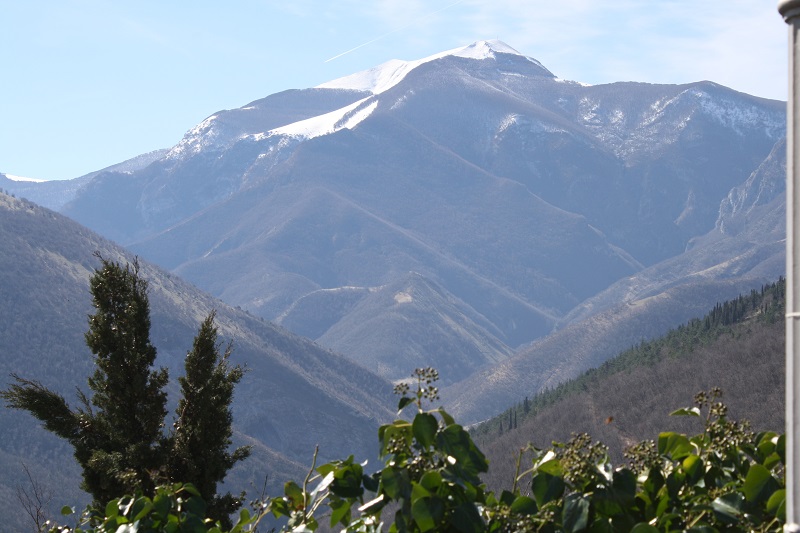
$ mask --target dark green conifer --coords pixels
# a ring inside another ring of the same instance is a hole
[[[232,416],[230,407],[235,386],[243,376],[243,368],[229,365],[230,344],[221,355],[217,328],[214,324],[215,313],[213,311],[203,322],[185,361],[185,376],[179,379],[182,396],[177,408],[177,417],[172,443],[170,470],[170,479],[193,483],[209,506],[209,517],[226,522],[229,514],[241,505],[240,499],[228,494],[218,495],[215,490],[232,466],[249,455],[249,447],[240,447],[229,453],[232,434]]]
[[[88,380],[89,388],[94,392],[90,402],[98,409],[93,418],[93,432],[98,433],[101,438],[84,469],[84,478],[89,492],[104,501],[138,488],[150,493],[163,472],[159,472],[163,463],[163,424],[166,413],[166,395],[164,388],[169,380],[166,369],[153,370],[157,351],[150,341],[150,319],[146,280],[139,276],[138,261],[124,267],[101,258],[102,264],[89,283],[96,313],[89,317],[89,330],[85,335],[87,344],[95,355],[96,370]]]
[[[26,410],[43,423],[45,428],[68,441],[75,449],[75,456],[83,471],[83,487],[100,506],[115,498],[141,490],[144,495],[152,495],[156,485],[168,481],[194,484],[208,504],[209,516],[229,525],[228,514],[240,507],[242,500],[229,494],[217,495],[216,488],[233,465],[249,455],[249,447],[241,447],[229,452],[232,434],[232,417],[230,409],[234,388],[243,376],[243,368],[229,365],[230,345],[221,356],[214,311],[203,322],[185,361],[185,376],[179,379],[182,395],[178,405],[175,431],[168,437],[165,432],[167,369],[154,369],[156,350],[150,340],[150,319],[146,280],[140,277],[138,262],[123,267],[100,256],[101,266],[90,279],[90,288],[96,313],[90,315],[86,343],[94,354],[95,372],[88,380],[91,399],[79,391],[80,408],[71,408],[63,397],[37,382],[14,375],[16,382],[0,394],[9,407]]]
[[[166,369],[152,370],[156,352],[149,339],[150,320],[146,281],[139,277],[137,261],[125,267],[101,258],[102,265],[89,281],[96,313],[89,316],[89,328],[85,341],[94,354],[96,370],[87,382],[93,393],[91,400],[79,392],[83,408],[72,409],[62,397],[37,382],[14,376],[16,383],[0,394],[10,407],[26,410],[45,424],[45,428],[65,439],[73,446],[76,458],[83,470],[83,488],[92,495],[97,503],[104,503],[113,498],[140,489],[149,493],[163,472],[163,422],[166,412],[166,395],[163,389],[168,379]]]

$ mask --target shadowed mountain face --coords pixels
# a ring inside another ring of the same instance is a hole
[[[681,85],[615,84],[591,86],[560,80],[539,63],[498,42],[483,42],[416,62],[393,62],[316,88],[275,94],[238,109],[216,113],[193,129],[161,159],[131,174],[107,172],[93,178],[63,212],[226,301],[319,340],[393,380],[407,376],[406,364],[392,361],[417,361],[426,353],[428,366],[465,369],[449,380],[505,359],[513,349],[550,333],[556,325],[597,311],[586,302],[639,273],[680,256],[727,216],[733,222],[719,204],[743,196],[735,192],[768,157],[785,131],[784,103],[751,97],[708,82]],[[406,282],[426,297],[414,301],[412,316],[402,314],[396,297]]]
[[[246,365],[247,372],[235,391],[233,410],[236,442],[254,445],[253,457],[238,465],[229,478],[236,492],[243,490],[259,495],[267,475],[271,494],[278,493],[286,479],[300,479],[307,472],[316,444],[320,444],[320,456],[331,460],[354,453],[359,460],[376,458],[375,429],[393,416],[390,384],[342,357],[270,323],[229,306],[150,264],[143,263],[141,272],[148,281],[152,321],[151,337],[158,350],[157,364],[169,368],[172,409],[176,406],[177,377],[183,374],[183,360],[202,319],[215,308],[221,341],[233,343],[232,363]],[[0,193],[0,347],[0,387],[5,388],[11,373],[34,379],[64,395],[72,405],[77,405],[75,386],[87,391],[86,379],[93,371],[92,357],[84,342],[88,314],[92,311],[88,280],[99,261],[92,254],[97,251],[110,260],[131,261],[133,256],[93,232],[47,209]],[[35,479],[54,492],[53,509],[87,502],[79,493],[80,472],[72,457],[72,448],[42,429],[37,420],[25,413],[1,408],[0,421],[0,500],[15,503],[15,486],[24,484],[23,463],[30,467]],[[6,505],[0,515],[11,530],[25,530],[24,518],[7,516],[10,511],[24,512],[20,505]]]
[[[779,141],[764,162],[741,184],[733,188],[722,202],[715,228],[706,234],[693,240],[686,252],[658,263],[619,281],[578,305],[560,321],[557,331],[521,349],[512,357],[443,390],[443,397],[451,411],[469,423],[491,416],[524,397],[556,385],[602,363],[622,351],[642,341],[659,336],[672,327],[702,315],[715,304],[748,292],[753,288],[776,279],[785,274],[785,142]]]

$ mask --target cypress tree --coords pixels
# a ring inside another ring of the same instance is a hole
[[[101,258],[102,266],[89,281],[96,313],[89,316],[89,330],[85,336],[87,344],[95,356],[96,371],[87,381],[93,393],[90,403],[98,409],[84,433],[89,433],[94,444],[88,457],[78,457],[84,472],[85,489],[102,502],[137,489],[150,493],[162,472],[164,439],[162,430],[166,411],[166,395],[164,388],[169,380],[166,369],[153,370],[157,351],[149,339],[150,319],[146,280],[140,277],[138,261],[124,267]]]
[[[88,380],[91,399],[78,390],[81,407],[71,408],[63,397],[37,382],[13,375],[16,382],[0,394],[9,407],[26,410],[43,423],[44,427],[70,443],[83,472],[82,488],[92,495],[96,504],[103,505],[111,499],[140,490],[147,495],[152,494],[155,485],[166,481],[194,483],[208,504],[210,515],[227,524],[229,513],[240,506],[240,499],[227,494],[223,496],[216,495],[216,486],[235,463],[249,455],[249,448],[243,447],[228,453],[232,435],[230,406],[234,387],[242,377],[243,368],[229,365],[230,346],[220,357],[213,311],[203,323],[185,362],[186,376],[179,379],[182,393],[174,433],[166,437],[165,432],[167,369],[154,369],[156,350],[150,341],[150,320],[146,281],[140,277],[138,261],[124,267],[98,256],[102,263],[89,282],[96,312],[89,316],[89,329],[84,338],[93,353],[96,370]]]
[[[138,276],[138,262],[124,267],[101,258],[102,265],[89,281],[96,313],[89,316],[89,330],[86,334],[86,343],[95,355],[96,371],[87,383],[94,394],[90,400],[79,390],[82,407],[72,409],[63,397],[37,382],[14,375],[16,383],[0,394],[9,407],[26,410],[43,423],[45,428],[68,441],[74,448],[75,456],[83,471],[82,488],[92,495],[96,503],[102,504],[127,492],[152,490],[163,460],[161,450],[163,444],[162,429],[165,413],[166,394],[163,390],[168,378],[166,369],[151,370],[156,352],[149,339],[149,304],[146,292],[148,284]]]
[[[185,376],[179,379],[182,395],[177,408],[177,418],[172,443],[170,470],[170,479],[193,483],[209,506],[209,516],[226,524],[229,514],[239,508],[242,500],[229,494],[218,495],[215,490],[232,466],[249,455],[249,447],[240,447],[229,453],[232,434],[232,416],[230,406],[235,385],[240,381],[244,372],[240,366],[231,366],[228,361],[232,350],[229,344],[221,356],[217,328],[214,324],[215,312],[211,312],[203,322],[185,361]]]

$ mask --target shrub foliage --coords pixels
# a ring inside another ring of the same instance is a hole
[[[545,450],[528,447],[532,462],[525,472],[518,466],[512,489],[498,494],[488,491],[479,478],[490,466],[467,432],[443,408],[424,409],[425,401],[438,399],[435,369],[417,369],[415,388],[399,385],[399,412],[413,408],[412,420],[398,419],[379,428],[378,435],[383,463],[378,471],[370,473],[352,457],[313,467],[302,484],[287,481],[283,496],[254,503],[254,513],[242,509],[230,532],[254,531],[267,515],[286,519],[283,532],[315,532],[322,525],[354,532],[530,532],[633,531],[638,533],[665,531],[777,531],[785,520],[784,437],[772,432],[753,434],[746,424],[729,420],[718,389],[696,395],[694,405],[672,413],[699,419],[703,432],[691,437],[675,432],[662,432],[656,440],[642,442],[627,451],[629,464],[613,467],[604,446],[581,434]],[[205,507],[192,485],[174,485],[157,489],[155,497],[126,497],[109,502],[102,514],[85,513],[77,528],[54,528],[53,532],[169,531],[222,532],[220,524],[204,518]]]

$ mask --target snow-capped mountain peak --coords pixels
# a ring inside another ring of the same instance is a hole
[[[515,55],[524,57],[538,66],[544,68],[539,62],[532,58],[524,56],[512,47],[499,40],[481,40],[466,46],[438,53],[419,60],[407,61],[394,59],[372,68],[318,85],[317,88],[330,88],[369,91],[376,95],[384,92],[401,82],[407,74],[419,66],[426,63],[449,56],[480,60],[495,59],[497,53]]]

